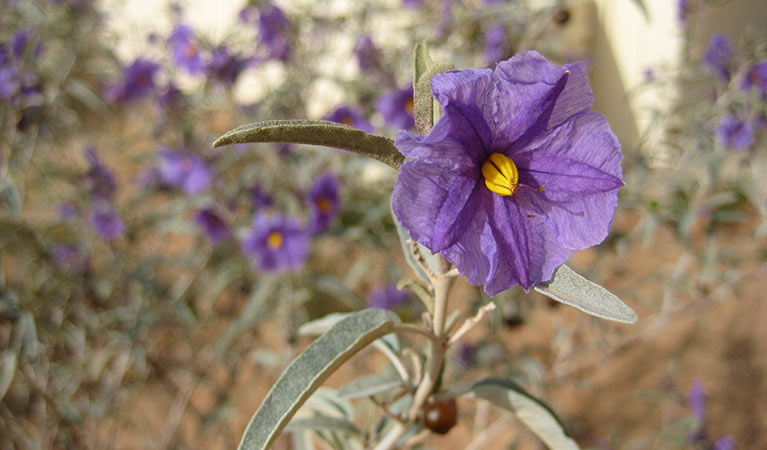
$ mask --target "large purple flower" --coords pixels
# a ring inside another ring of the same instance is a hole
[[[184,68],[191,74],[199,74],[203,72],[205,63],[196,38],[194,30],[189,26],[185,24],[179,24],[174,29],[169,39],[169,42],[173,50],[173,58],[175,63]]]
[[[303,266],[310,249],[310,237],[306,230],[293,218],[282,216],[269,217],[264,214],[257,214],[253,221],[253,229],[242,244],[244,252],[254,259],[259,269],[270,271],[297,271]]]
[[[115,85],[111,87],[109,94],[112,100],[124,103],[139,100],[153,92],[156,89],[155,80],[156,75],[160,68],[158,64],[145,59],[137,59],[127,67],[123,72],[121,80]]]
[[[170,187],[181,188],[189,194],[198,194],[207,191],[210,187],[213,176],[213,171],[207,163],[198,156],[178,150],[167,149],[160,152],[163,159],[160,166],[160,175],[163,182]]]
[[[377,104],[378,109],[384,117],[387,125],[394,128],[409,130],[414,128],[415,124],[413,114],[413,85],[410,84],[402,89],[394,89],[383,95],[379,100]]]
[[[373,129],[372,125],[359,110],[344,106],[340,106],[324,119],[354,127],[355,127],[369,133],[373,133]]]
[[[738,150],[745,150],[752,146],[755,142],[754,129],[753,125],[747,120],[735,116],[731,114],[727,114],[722,119],[716,130],[716,135],[721,144],[726,147]]]
[[[282,61],[288,61],[292,55],[292,48],[289,41],[290,21],[282,10],[273,4],[267,4],[260,12],[258,20],[259,40],[266,46],[268,58],[275,59]]]
[[[463,70],[435,76],[432,80],[432,92],[443,107],[443,116],[426,137],[400,131],[395,142],[397,147],[409,160],[402,165],[393,193],[393,211],[413,239],[448,258],[474,285],[484,283],[486,292],[491,296],[518,284],[527,289],[552,277],[554,270],[568,259],[572,252],[598,244],[606,237],[613,217],[622,180],[620,144],[602,114],[588,112],[594,102],[583,63],[570,64],[560,68],[536,52],[525,52],[497,65],[495,71],[484,69]]]
[[[726,81],[730,79],[730,61],[732,57],[732,46],[729,40],[726,36],[720,34],[716,34],[711,37],[709,46],[704,57],[704,64],[718,74],[721,80]]]
[[[314,182],[308,197],[308,201],[311,214],[311,222],[310,229],[312,233],[316,234],[325,231],[336,217],[340,211],[341,203],[339,188],[339,182],[336,176],[328,172],[320,177]]]

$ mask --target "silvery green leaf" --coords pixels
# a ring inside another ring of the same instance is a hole
[[[293,442],[296,450],[315,450],[315,448],[312,435],[314,434],[309,430],[302,430],[293,433]]]
[[[429,277],[412,254],[410,245],[408,242],[410,239],[409,235],[400,224],[392,210],[392,216],[400,241],[402,249],[408,263],[418,277],[428,284],[430,281]],[[430,250],[418,243],[414,243],[418,250],[425,260],[426,264],[433,273],[438,273],[439,263],[437,255],[432,254]]]
[[[302,407],[301,410],[311,410],[319,414],[335,417],[340,417],[352,421],[355,416],[355,411],[351,402],[346,399],[340,397],[336,389],[322,386],[313,393]],[[301,415],[300,410],[297,415]]]
[[[380,161],[396,169],[403,163],[405,158],[396,148],[392,139],[382,136],[370,134],[352,127],[334,122],[322,120],[313,121],[309,120],[275,120],[248,124],[229,131],[220,137],[213,143],[213,147],[242,143],[282,142],[287,143],[318,145],[342,149],[363,155]]]
[[[399,387],[403,386],[403,382],[399,377],[392,375],[371,375],[361,377],[354,380],[341,387],[338,391],[338,396],[349,400],[357,398],[367,397],[381,393],[390,391]]]
[[[401,279],[397,284],[397,289],[401,290],[408,289],[414,293],[422,302],[426,307],[429,312],[433,311],[433,299],[431,293],[421,284],[413,280],[409,279]]]
[[[417,83],[423,75],[433,63],[428,50],[426,43],[417,43],[414,49],[414,78],[413,76],[414,90],[417,86]]]
[[[447,72],[456,68],[452,63],[445,61],[438,61],[430,64],[426,71],[422,73],[415,85],[414,94],[414,103],[413,112],[416,128],[420,134],[427,134],[434,124],[434,117],[435,103],[432,95],[431,80],[434,75],[441,73]]]
[[[17,356],[16,351],[6,350],[3,355],[2,359],[0,359],[0,401],[3,399],[11,384],[15,375],[17,366]]]
[[[345,419],[318,414],[311,417],[302,417],[291,420],[284,430],[295,432],[305,430],[326,430],[339,431],[358,435],[362,435],[361,431],[351,422]]]
[[[534,287],[534,290],[554,300],[574,307],[588,314],[608,320],[632,324],[638,320],[636,313],[616,296],[601,286],[586,279],[565,265],[561,265],[555,272],[552,280]]]
[[[488,378],[475,383],[470,389],[468,395],[486,400],[498,407],[511,412],[535,434],[552,450],[578,450],[579,446],[565,431],[561,422],[550,407],[535,397],[526,392],[523,388],[510,379]]]
[[[367,309],[350,315],[339,322],[314,342],[290,364],[270,391],[248,425],[239,446],[240,449],[265,449],[269,447],[298,409],[317,388],[343,363],[356,353],[378,338],[390,333],[399,321],[398,317],[390,311],[375,309]]]
[[[21,211],[21,198],[16,184],[9,178],[5,178],[0,181],[0,198],[4,207],[2,209],[9,212],[17,213]]]
[[[305,323],[298,328],[297,333],[300,336],[309,337],[318,336],[326,332],[341,320],[354,313],[330,313],[318,319]]]

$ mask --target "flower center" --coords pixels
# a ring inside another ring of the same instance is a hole
[[[282,247],[284,240],[283,234],[278,231],[273,231],[268,234],[267,240],[267,246],[272,250],[278,250]]]
[[[482,166],[482,174],[485,179],[485,184],[489,190],[502,196],[512,196],[516,191],[519,184],[519,173],[517,167],[512,159],[500,153],[493,153]]]
[[[406,102],[405,107],[406,112],[412,115],[414,110],[414,100],[411,98]]]
[[[341,119],[341,123],[342,123],[348,126],[353,126],[354,124],[354,119],[350,116],[345,116]]]
[[[322,196],[317,199],[316,203],[321,213],[328,215],[332,210],[332,206],[333,206],[331,199],[326,196]]]

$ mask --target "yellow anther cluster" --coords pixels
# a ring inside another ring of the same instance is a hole
[[[512,159],[500,153],[493,153],[487,161],[482,165],[482,174],[485,179],[485,183],[488,189],[502,196],[512,196],[516,191],[519,184],[519,173],[517,167]]]
[[[272,250],[278,250],[282,247],[284,240],[283,234],[278,231],[272,231],[267,237],[267,243],[268,247]]]

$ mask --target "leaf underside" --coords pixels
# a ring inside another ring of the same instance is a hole
[[[244,125],[229,131],[220,137],[213,143],[213,147],[219,147],[232,144],[273,142],[318,145],[342,149],[366,156],[382,162],[396,169],[404,162],[405,158],[396,148],[392,139],[387,137],[370,134],[352,127],[334,122],[322,120],[275,120],[259,122]]]
[[[300,407],[319,386],[342,364],[360,350],[375,340],[391,332],[399,319],[393,312],[379,309],[367,309],[350,315],[337,323],[331,329],[316,340],[289,365],[267,395],[262,404],[251,419],[242,438],[239,449],[265,449],[269,447]]]

